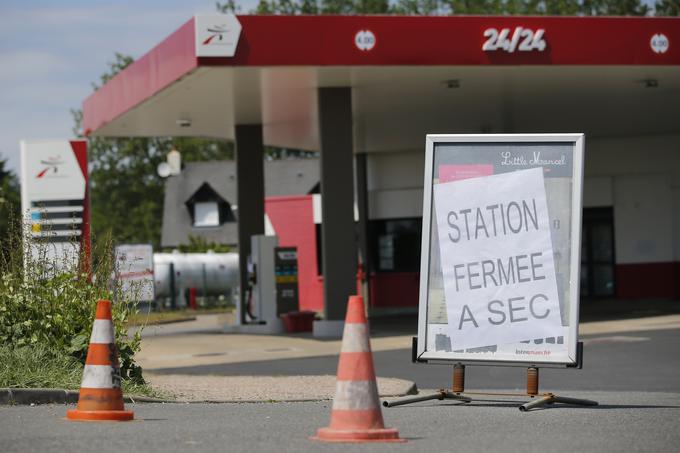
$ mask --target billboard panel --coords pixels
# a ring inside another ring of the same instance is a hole
[[[439,135],[427,137],[421,267],[418,355],[420,361],[451,361],[459,363],[504,363],[518,365],[534,364],[570,366],[577,362],[577,342],[583,143],[583,134],[532,134],[490,135]]]

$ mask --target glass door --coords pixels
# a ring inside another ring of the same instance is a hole
[[[615,296],[615,265],[614,240],[613,207],[605,208],[584,208],[583,213],[582,244],[581,259],[581,295],[595,297]]]

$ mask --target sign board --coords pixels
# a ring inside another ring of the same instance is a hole
[[[197,57],[233,57],[236,51],[242,27],[236,16],[232,14],[216,14],[206,14],[196,15],[194,20],[195,34],[195,53]]]
[[[578,315],[584,135],[580,134],[427,135],[426,152],[417,357],[419,361],[446,361],[458,363],[558,366],[574,366],[577,361]]]
[[[298,310],[299,304],[298,273],[298,260],[296,247],[275,247],[275,261],[276,297],[277,315],[279,315]]]
[[[42,140],[40,141],[21,141],[21,189],[22,213],[31,243],[29,249],[34,257],[43,256],[61,270],[77,265],[81,249],[89,246],[89,223],[87,155],[87,142],[80,140],[75,141],[61,140]]]
[[[116,267],[115,271],[117,279],[121,282],[121,289],[127,298],[131,300],[142,301],[153,301],[155,297],[154,284],[153,249],[151,245],[147,244],[138,244],[134,245],[120,245],[115,247]]]

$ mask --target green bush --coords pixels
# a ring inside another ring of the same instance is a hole
[[[139,384],[144,384],[141,371],[134,361],[134,354],[139,351],[141,338],[139,330],[129,337],[126,326],[129,316],[136,311],[136,304],[126,299],[119,286],[111,282],[114,259],[110,240],[99,241],[92,251],[92,270],[70,266],[65,257],[49,258],[46,251],[50,243],[37,244],[38,253],[24,255],[27,242],[19,231],[12,231],[3,241],[0,251],[0,345],[17,351],[21,348],[49,351],[52,357],[71,357],[81,363],[85,361],[97,300],[102,299],[113,300],[112,313],[116,344],[120,353],[121,371],[123,378]]]

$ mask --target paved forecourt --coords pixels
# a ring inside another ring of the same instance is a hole
[[[677,421],[680,414],[680,394],[631,392],[581,392],[578,396],[599,401],[601,405],[593,408],[556,407],[522,413],[513,405],[490,402],[459,406],[455,403],[434,401],[383,410],[385,423],[398,429],[408,443],[385,445],[369,444],[359,445],[314,443],[307,438],[329,422],[332,402],[278,403],[183,404],[145,404],[129,405],[138,420],[124,423],[71,423],[64,419],[68,405],[0,407],[0,451],[5,453],[32,451],[90,451],[95,444],[99,453],[127,451],[163,452],[174,451],[271,451],[283,452],[292,451],[453,451],[479,452],[498,451],[549,451],[553,452],[596,451],[602,452],[639,451],[672,452],[680,443],[680,432]]]

